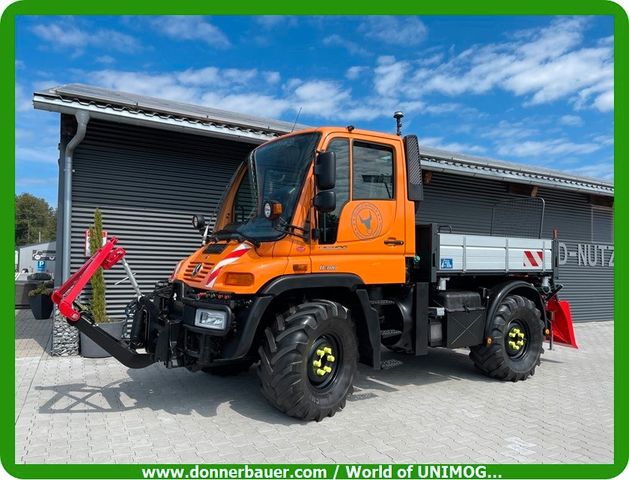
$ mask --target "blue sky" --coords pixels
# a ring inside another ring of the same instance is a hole
[[[301,108],[299,122],[311,125],[353,124],[359,128],[394,131],[393,111],[405,111],[404,132],[418,134],[422,145],[469,154],[534,165],[611,180],[613,176],[613,17],[490,16],[486,17],[429,16],[421,17],[292,17],[288,16],[154,17],[80,17],[34,16],[18,17],[16,27],[16,193],[27,192],[46,198],[51,205],[56,205],[59,115],[33,109],[31,99],[34,90],[67,83],[83,83],[290,121],[294,121]]]

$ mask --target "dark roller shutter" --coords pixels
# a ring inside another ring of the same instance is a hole
[[[547,238],[551,238],[553,229],[558,229],[560,239],[575,256],[570,256],[565,264],[560,267],[560,283],[565,284],[560,297],[571,302],[574,321],[613,320],[614,270],[609,261],[614,246],[610,244],[613,221],[612,209],[593,208],[587,195],[568,191],[540,188],[537,196],[544,198],[546,205],[543,234]],[[439,223],[451,226],[454,232],[489,235],[491,227],[492,206],[506,199],[519,197],[509,193],[507,184],[498,180],[494,181],[437,172],[433,172],[430,184],[424,184],[424,199],[417,213],[417,221],[421,223]],[[580,265],[577,256],[580,243],[582,249],[591,248],[587,266],[582,260]],[[596,262],[593,247],[585,247],[600,239]],[[604,267],[601,248],[605,250],[606,265]],[[521,232],[513,231],[512,236],[525,235]],[[516,218],[519,211],[513,210],[513,214]]]
[[[583,321],[612,320],[614,313],[613,305],[614,299],[614,245],[602,243],[578,242],[561,240],[560,257],[562,261],[559,270],[559,283],[563,284],[564,288],[560,293],[560,298],[571,302],[572,315],[575,321]]]
[[[76,150],[74,160],[71,254],[71,268],[74,272],[84,261],[84,232],[92,222],[95,208],[103,210],[104,230],[120,239],[119,244],[128,252],[126,258],[136,274],[142,291],[149,293],[156,281],[166,279],[177,263],[200,245],[200,234],[192,228],[190,221],[193,213],[201,213],[212,220],[222,194],[236,168],[252,148],[251,144],[107,122],[91,121],[88,127],[86,138]],[[117,286],[113,285],[125,276],[122,266],[118,265],[106,273],[108,311],[113,318],[122,318],[124,306],[133,298],[133,291],[128,281]]]

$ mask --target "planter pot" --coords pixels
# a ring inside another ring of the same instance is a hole
[[[82,357],[91,358],[104,358],[112,356],[104,350],[82,332],[80,334],[80,349]],[[117,339],[121,338],[122,333],[125,321],[119,321],[121,322],[100,323],[98,326]]]
[[[51,315],[53,308],[53,303],[50,295],[37,295],[35,296],[29,296],[29,303],[31,310],[33,314],[36,319],[49,319]]]

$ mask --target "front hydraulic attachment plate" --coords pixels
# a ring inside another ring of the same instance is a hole
[[[113,237],[90,258],[78,271],[71,275],[63,285],[53,292],[52,297],[53,302],[58,306],[60,312],[66,319],[69,324],[74,326],[124,365],[130,368],[143,368],[155,362],[153,356],[145,353],[139,353],[129,347],[125,341],[115,338],[92,322],[90,314],[81,308],[76,300],[85,286],[100,267],[107,270],[122,260],[128,274],[132,277],[132,273],[122,258],[127,254],[123,248],[115,247],[118,239]]]

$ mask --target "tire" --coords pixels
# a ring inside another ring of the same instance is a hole
[[[505,381],[514,381],[524,380],[530,376],[534,375],[536,367],[540,364],[540,358],[543,351],[543,324],[540,311],[532,301],[524,297],[516,295],[510,295],[499,305],[494,316],[489,323],[491,343],[471,347],[470,356],[476,365],[485,375]]]
[[[203,372],[213,375],[225,377],[230,376],[235,376],[248,371],[254,362],[253,360],[248,359],[248,360],[236,363],[227,364],[223,365],[216,365],[208,367],[202,368]]]
[[[301,419],[319,421],[343,409],[347,399],[353,390],[353,384],[357,369],[358,355],[357,341],[353,324],[348,310],[340,304],[326,300],[315,300],[297,306],[278,316],[271,326],[266,328],[263,342],[259,350],[260,360],[258,371],[262,393],[273,406],[290,416]]]

